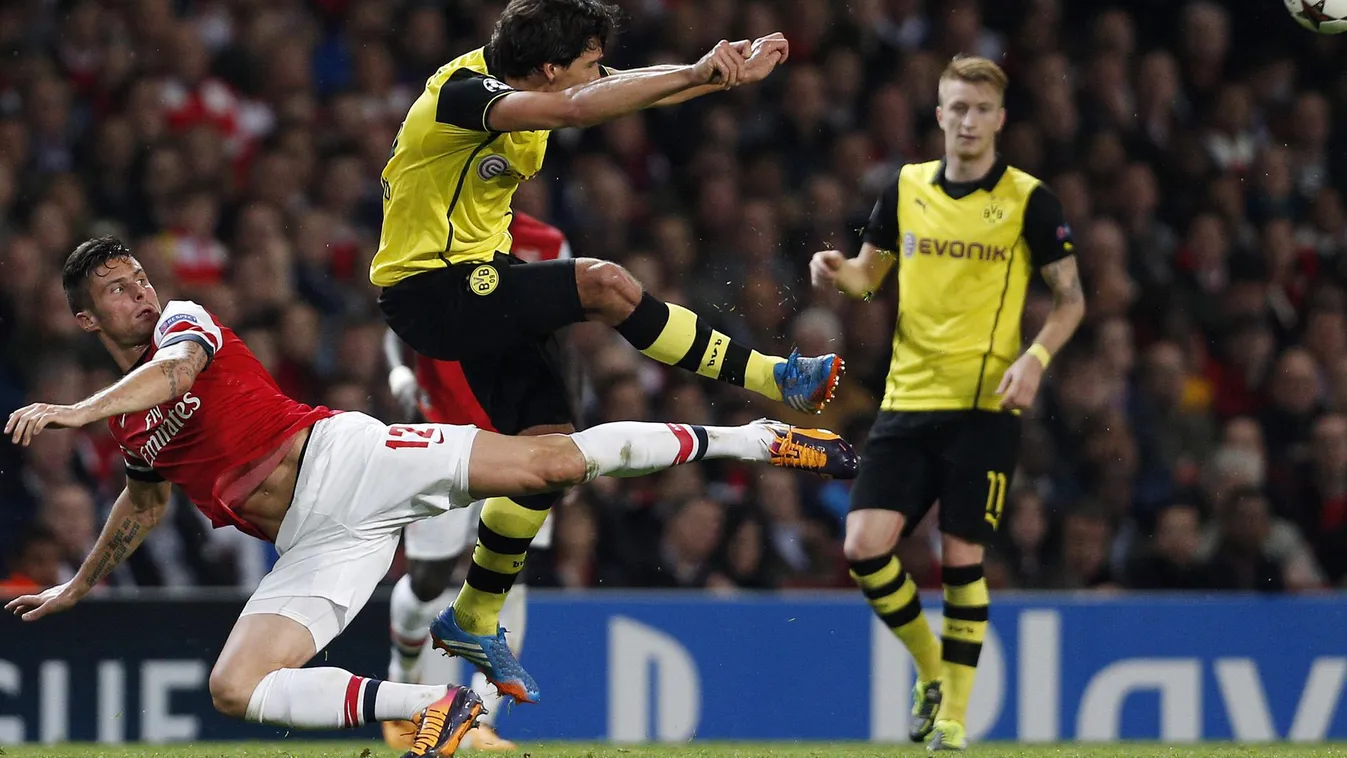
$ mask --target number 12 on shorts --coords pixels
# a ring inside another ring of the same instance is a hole
[[[1007,485],[1007,476],[1003,473],[988,470],[987,475],[989,485],[984,519],[995,529],[999,529],[999,523],[1004,507]]]
[[[388,427],[387,436],[384,442],[385,446],[390,449],[417,448],[426,448],[433,444],[442,443],[444,439],[442,430],[433,427],[425,426],[421,427],[408,425],[394,425]]]

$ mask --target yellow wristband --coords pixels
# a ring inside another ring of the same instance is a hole
[[[1052,357],[1048,350],[1039,343],[1034,343],[1026,350],[1026,354],[1034,356],[1041,364],[1045,370],[1050,364]]]

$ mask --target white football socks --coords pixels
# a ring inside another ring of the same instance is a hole
[[[587,463],[586,482],[603,475],[618,477],[637,477],[677,465],[711,458],[728,458],[761,463],[770,459],[770,446],[776,437],[769,424],[757,423],[735,427],[723,427],[623,421],[604,424],[572,434],[571,438],[581,452]]]
[[[390,600],[390,634],[392,645],[389,672],[389,681],[416,683],[421,681],[419,666],[421,651],[429,637],[429,626],[436,616],[453,602],[456,591],[448,589],[438,597],[428,602],[421,601],[412,590],[410,576],[404,574],[394,586]]]
[[[339,668],[318,667],[299,669],[278,669],[267,674],[258,684],[251,696],[246,711],[246,720],[262,723],[308,729],[354,728],[373,721],[407,720],[446,694],[447,686],[403,684],[359,677]]]

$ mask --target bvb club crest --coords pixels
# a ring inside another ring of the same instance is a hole
[[[483,264],[473,270],[468,279],[468,287],[470,291],[483,296],[491,294],[497,287],[499,283],[499,274],[493,266]]]

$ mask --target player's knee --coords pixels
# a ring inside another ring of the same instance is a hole
[[[887,535],[877,534],[871,530],[852,528],[848,528],[844,541],[843,550],[846,559],[853,562],[867,560],[888,554],[894,549],[896,542]]]
[[[246,717],[247,707],[258,681],[256,677],[227,666],[217,664],[211,671],[208,684],[214,707],[219,712],[227,716],[242,719]]]
[[[537,491],[551,491],[582,483],[586,474],[586,466],[583,455],[568,436],[554,435],[540,438],[533,447],[529,468],[537,482]]]
[[[411,589],[416,598],[424,603],[434,600],[444,593],[449,587],[455,563],[454,559],[439,561],[410,561],[408,567],[408,573]]]
[[[643,291],[641,285],[625,269],[614,263],[592,259],[581,259],[576,266],[577,281],[581,302],[587,311],[596,311],[608,320],[620,320],[628,316],[640,301]]]

